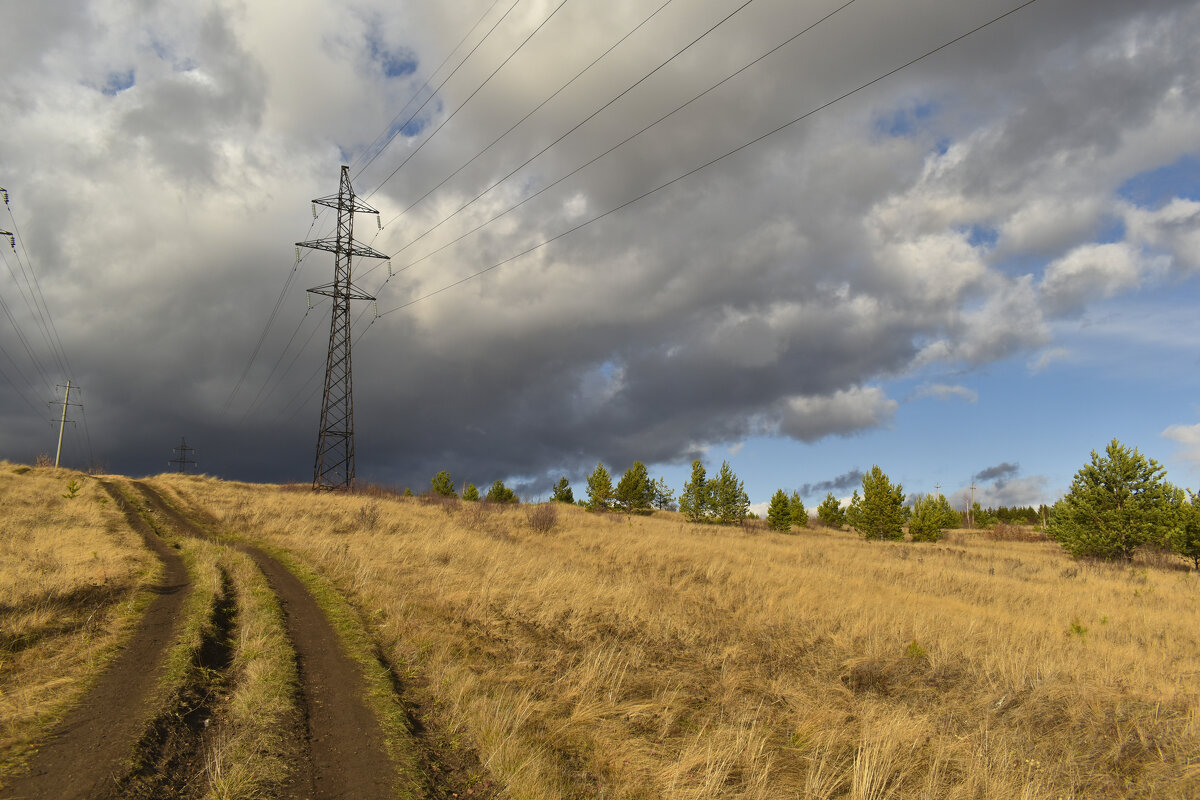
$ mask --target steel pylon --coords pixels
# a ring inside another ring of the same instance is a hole
[[[319,432],[314,470],[313,490],[352,490],[355,485],[355,462],[353,413],[350,304],[354,300],[375,300],[352,283],[352,256],[387,259],[387,255],[353,241],[354,213],[378,214],[377,210],[358,199],[353,193],[348,166],[342,165],[338,194],[312,200],[315,204],[337,209],[337,231],[335,237],[296,243],[301,247],[324,250],[335,253],[334,280],[308,291],[332,298],[330,334]]]

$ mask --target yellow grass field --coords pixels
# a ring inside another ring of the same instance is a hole
[[[289,551],[332,581],[360,611],[407,692],[450,747],[474,750],[503,798],[555,798],[1196,798],[1200,787],[1200,577],[1184,570],[1076,563],[1049,542],[994,542],[960,532],[937,544],[863,542],[850,533],[817,530],[790,535],[688,524],[672,513],[642,518],[559,507],[557,527],[545,535],[530,529],[526,509],[323,494],[181,476],[161,476],[153,482],[177,503],[213,514],[230,532]]]
[[[128,634],[137,618],[138,589],[153,583],[161,567],[123,518],[102,488],[82,474],[63,469],[25,467],[0,461],[0,775],[12,759],[22,755],[33,737],[47,730],[88,686],[122,637]],[[64,497],[72,480],[79,488],[74,497]]]

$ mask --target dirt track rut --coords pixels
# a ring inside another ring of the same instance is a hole
[[[13,800],[82,800],[108,796],[114,789],[122,768],[153,714],[150,702],[152,690],[162,670],[165,650],[174,637],[184,599],[191,588],[182,557],[158,537],[109,481],[100,481],[130,525],[164,564],[164,576],[152,590],[156,594],[132,637],[79,704],[70,711],[50,739],[30,758],[30,772],[12,782],[4,791],[4,796]]]
[[[116,797],[132,778],[130,761],[165,710],[153,708],[153,690],[164,666],[164,655],[181,621],[181,608],[190,586],[182,557],[158,535],[111,481],[101,481],[131,525],[165,564],[165,576],[133,637],[79,704],[31,759],[29,773],[11,782],[0,795],[9,800],[95,800]],[[296,654],[301,684],[299,702],[302,716],[293,734],[300,743],[300,756],[280,796],[281,800],[378,800],[395,797],[396,771],[386,753],[384,731],[363,700],[366,684],[358,666],[342,651],[335,630],[303,583],[275,559],[253,545],[235,545],[252,559],[265,576],[284,612],[286,632]],[[130,484],[156,517],[166,521],[181,536],[211,538],[211,534],[142,481]],[[150,796],[176,797],[172,776],[159,776]]]
[[[366,686],[357,666],[342,651],[335,631],[303,583],[276,560],[252,545],[238,545],[262,570],[284,609],[287,633],[296,653],[301,681],[301,702],[307,729],[303,735],[307,757],[298,765],[285,796],[302,800],[370,800],[391,797],[395,774],[384,747],[384,735],[376,718],[361,699]],[[180,534],[204,538],[210,534],[166,501],[152,488],[141,481],[133,484],[154,510],[170,520]]]

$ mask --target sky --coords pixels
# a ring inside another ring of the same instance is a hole
[[[577,488],[599,461],[618,474],[638,459],[679,490],[698,457],[712,474],[727,460],[760,510],[775,489],[798,490],[812,507],[828,492],[846,498],[875,463],[911,493],[939,492],[995,506],[1054,502],[1088,458],[1115,437],[1159,461],[1178,485],[1200,487],[1200,2],[1092,0],[852,0],[299,0],[295,2],[51,0],[10,4],[0,34],[0,183],[9,195],[0,223],[17,241],[0,241],[0,458],[25,462],[55,450],[63,383],[73,383],[63,462],[137,475],[166,471],[183,436],[202,472],[236,480],[311,481],[329,325],[328,301],[305,290],[331,281],[333,255],[294,246],[333,231],[332,213],[314,219],[311,200],[337,192],[340,165],[349,165],[356,195],[381,213],[355,215],[356,239],[392,257],[354,263],[355,283],[378,301],[357,303],[353,362],[358,480],[423,490],[439,469],[483,487],[501,478],[532,499],[564,474]]]

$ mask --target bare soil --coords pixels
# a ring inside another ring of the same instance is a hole
[[[55,732],[29,761],[29,773],[10,782],[3,795],[14,800],[70,800],[103,797],[115,790],[153,713],[150,695],[163,667],[163,654],[174,636],[182,604],[190,588],[182,557],[157,536],[109,481],[100,482],[122,511],[130,525],[164,564],[163,579],[151,590],[156,594],[131,638],[79,704],[71,710]]]
[[[342,652],[337,635],[304,584],[277,561],[253,546],[239,545],[262,570],[283,607],[288,635],[296,652],[301,682],[301,706],[305,716],[302,755],[284,796],[301,800],[318,800],[391,798],[396,775],[384,748],[384,735],[376,718],[361,699],[366,687],[357,666]],[[165,501],[150,485],[135,481],[135,488],[144,495],[153,510],[167,518],[184,535],[207,537],[209,533]]]

